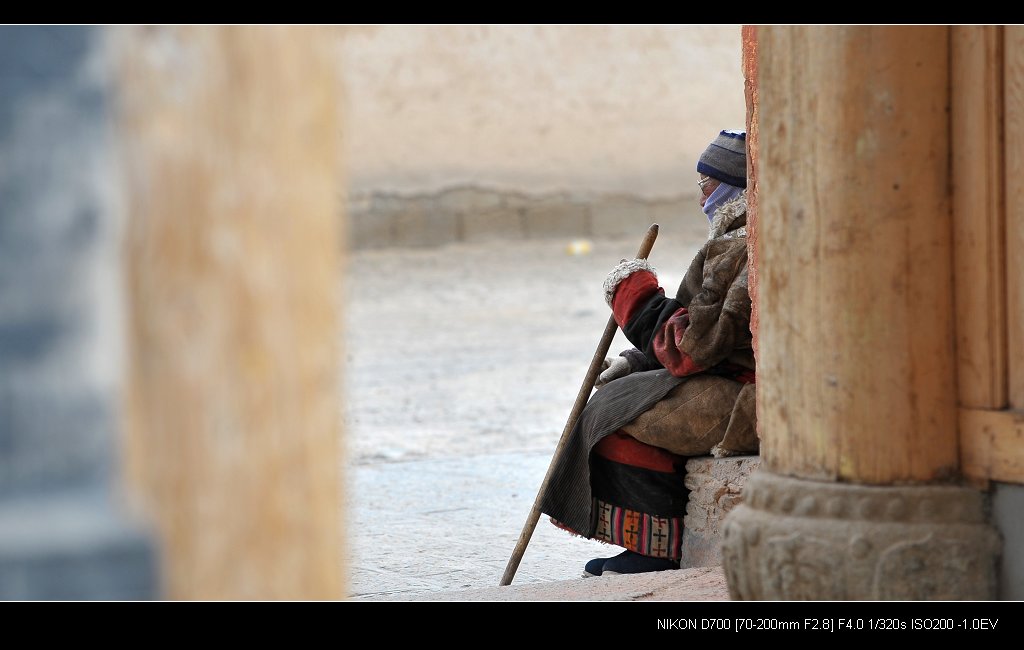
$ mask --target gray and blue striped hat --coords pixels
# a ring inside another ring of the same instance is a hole
[[[745,141],[746,135],[745,131],[731,130],[723,130],[700,156],[697,165],[697,172],[731,185],[743,188],[747,187],[746,150]]]

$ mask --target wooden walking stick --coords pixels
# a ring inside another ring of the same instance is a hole
[[[562,433],[535,501],[502,577],[499,586],[505,586],[511,583],[541,515],[541,499],[547,488],[554,468],[562,453],[570,433],[574,428],[589,398],[617,329],[617,324],[612,314],[609,319]],[[652,248],[659,231],[659,224],[652,224],[647,231],[636,257],[640,259],[646,259]]]

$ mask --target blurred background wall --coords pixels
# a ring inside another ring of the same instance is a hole
[[[739,26],[660,25],[534,26],[458,25],[339,27],[348,107],[352,245],[358,248],[394,245],[427,246],[456,241],[563,236],[639,236],[652,221],[697,213],[695,160],[721,128],[743,128],[745,117]]]

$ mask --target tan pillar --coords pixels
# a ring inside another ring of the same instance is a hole
[[[728,521],[723,555],[734,598],[884,599],[889,598],[984,598],[993,595],[995,534],[983,524],[982,497],[976,491],[934,484],[957,478],[956,381],[953,330],[952,225],[950,211],[949,29],[944,27],[759,27],[757,33],[760,102],[758,191],[759,279],[758,412],[762,434],[763,471],[748,483],[744,503]]]
[[[167,597],[179,599],[319,599],[343,597],[339,478],[339,283],[340,137],[337,65],[328,32],[316,27],[192,27],[129,27],[115,33],[122,91],[121,122],[129,217],[126,253],[130,350],[127,443],[130,477],[140,488],[160,533]]]

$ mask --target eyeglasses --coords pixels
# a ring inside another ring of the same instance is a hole
[[[706,186],[715,180],[711,177],[706,177],[696,182],[701,192],[705,193]]]

